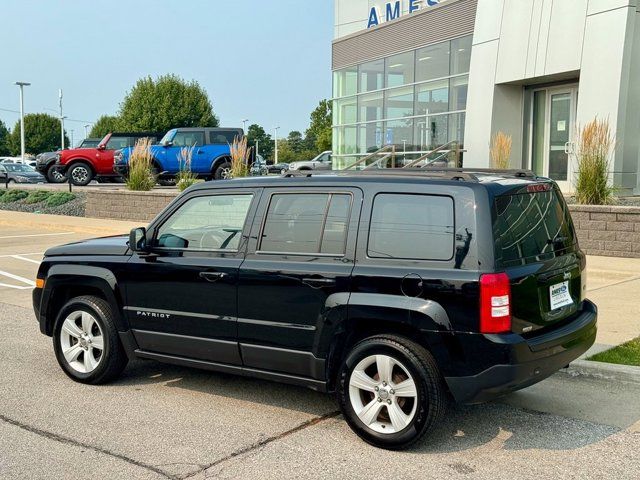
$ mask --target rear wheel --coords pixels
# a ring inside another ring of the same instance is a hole
[[[73,184],[77,186],[84,186],[89,184],[93,177],[93,173],[91,169],[87,164],[83,163],[78,163],[71,166],[68,174],[70,177]]]
[[[68,177],[61,172],[59,168],[52,164],[46,171],[46,176],[47,180],[51,183],[62,183],[66,181]]]
[[[227,179],[231,178],[231,166],[232,168],[231,162],[226,160],[221,163],[217,167],[214,172],[214,177],[216,180]]]
[[[363,340],[354,346],[347,356],[340,370],[338,379],[337,398],[344,417],[354,432],[367,442],[378,447],[390,449],[400,449],[405,448],[417,441],[442,418],[445,409],[446,393],[435,360],[425,348],[407,338],[391,335],[380,335]]]
[[[108,303],[102,299],[92,296],[82,296],[71,299],[61,310],[54,327],[53,340],[56,357],[60,365],[66,374],[74,380],[83,383],[96,384],[105,383],[116,378],[126,366],[128,359],[120,342],[114,320],[114,315]]]

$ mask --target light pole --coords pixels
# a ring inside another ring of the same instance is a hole
[[[70,138],[71,136],[70,143],[70,148],[73,148],[74,144],[74,131],[72,128],[70,131]]]
[[[23,88],[31,84],[27,82],[15,82],[15,86],[16,85],[20,87],[20,117],[21,139],[21,162],[24,163],[25,157],[25,137],[24,114]]]
[[[275,151],[274,164],[277,164],[278,162],[278,135],[278,131],[281,127],[278,126],[274,128]]]
[[[243,131],[245,135],[247,134],[246,127],[246,123],[250,120],[248,119],[243,119],[242,121],[243,127]]]
[[[88,136],[88,129],[90,126],[90,124],[86,124],[88,125],[84,125],[85,133],[85,138],[89,137]]]
[[[61,129],[61,150],[64,150],[65,146],[64,133],[64,120],[68,117],[60,115]]]

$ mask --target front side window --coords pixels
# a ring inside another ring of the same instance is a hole
[[[351,194],[319,194],[276,194],[272,196],[267,213],[260,246],[260,251],[267,252],[317,254],[331,254],[340,255],[344,253],[347,234],[347,229],[351,206]]]
[[[182,147],[187,147],[200,146],[204,145],[204,132],[200,131],[185,131],[185,132],[177,132],[173,139],[173,146]]]
[[[239,245],[241,234],[253,196],[249,194],[234,194],[197,197],[189,200],[176,211],[171,216],[158,230],[156,244],[160,248],[166,248],[192,250],[223,250],[236,251]]]
[[[368,257],[425,260],[448,260],[452,258],[454,246],[454,215],[453,198],[444,196],[399,194],[378,194],[374,200],[368,243]]]
[[[125,148],[130,145],[129,144],[129,138],[127,137],[114,137],[112,136],[109,140],[106,145],[106,149],[111,150],[116,150]]]

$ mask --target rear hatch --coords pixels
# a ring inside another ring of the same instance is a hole
[[[512,331],[518,333],[539,332],[552,328],[573,316],[578,310],[583,297],[585,257],[578,247],[577,240],[570,214],[562,195],[554,183],[532,183],[494,198],[493,215],[493,230],[497,271],[507,272],[511,286]]]

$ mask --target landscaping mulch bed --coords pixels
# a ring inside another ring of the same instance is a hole
[[[636,206],[640,207],[640,196],[630,196],[628,197],[616,197],[611,205],[612,206]],[[577,203],[575,197],[569,196],[565,196],[566,202],[570,205],[576,205]]]
[[[45,205],[45,202],[42,202],[31,204],[26,203],[24,199],[8,203],[0,203],[0,210],[4,210],[24,212],[47,214],[64,215],[68,216],[85,217],[86,194],[82,193],[74,193],[76,198],[64,204],[52,207]]]

